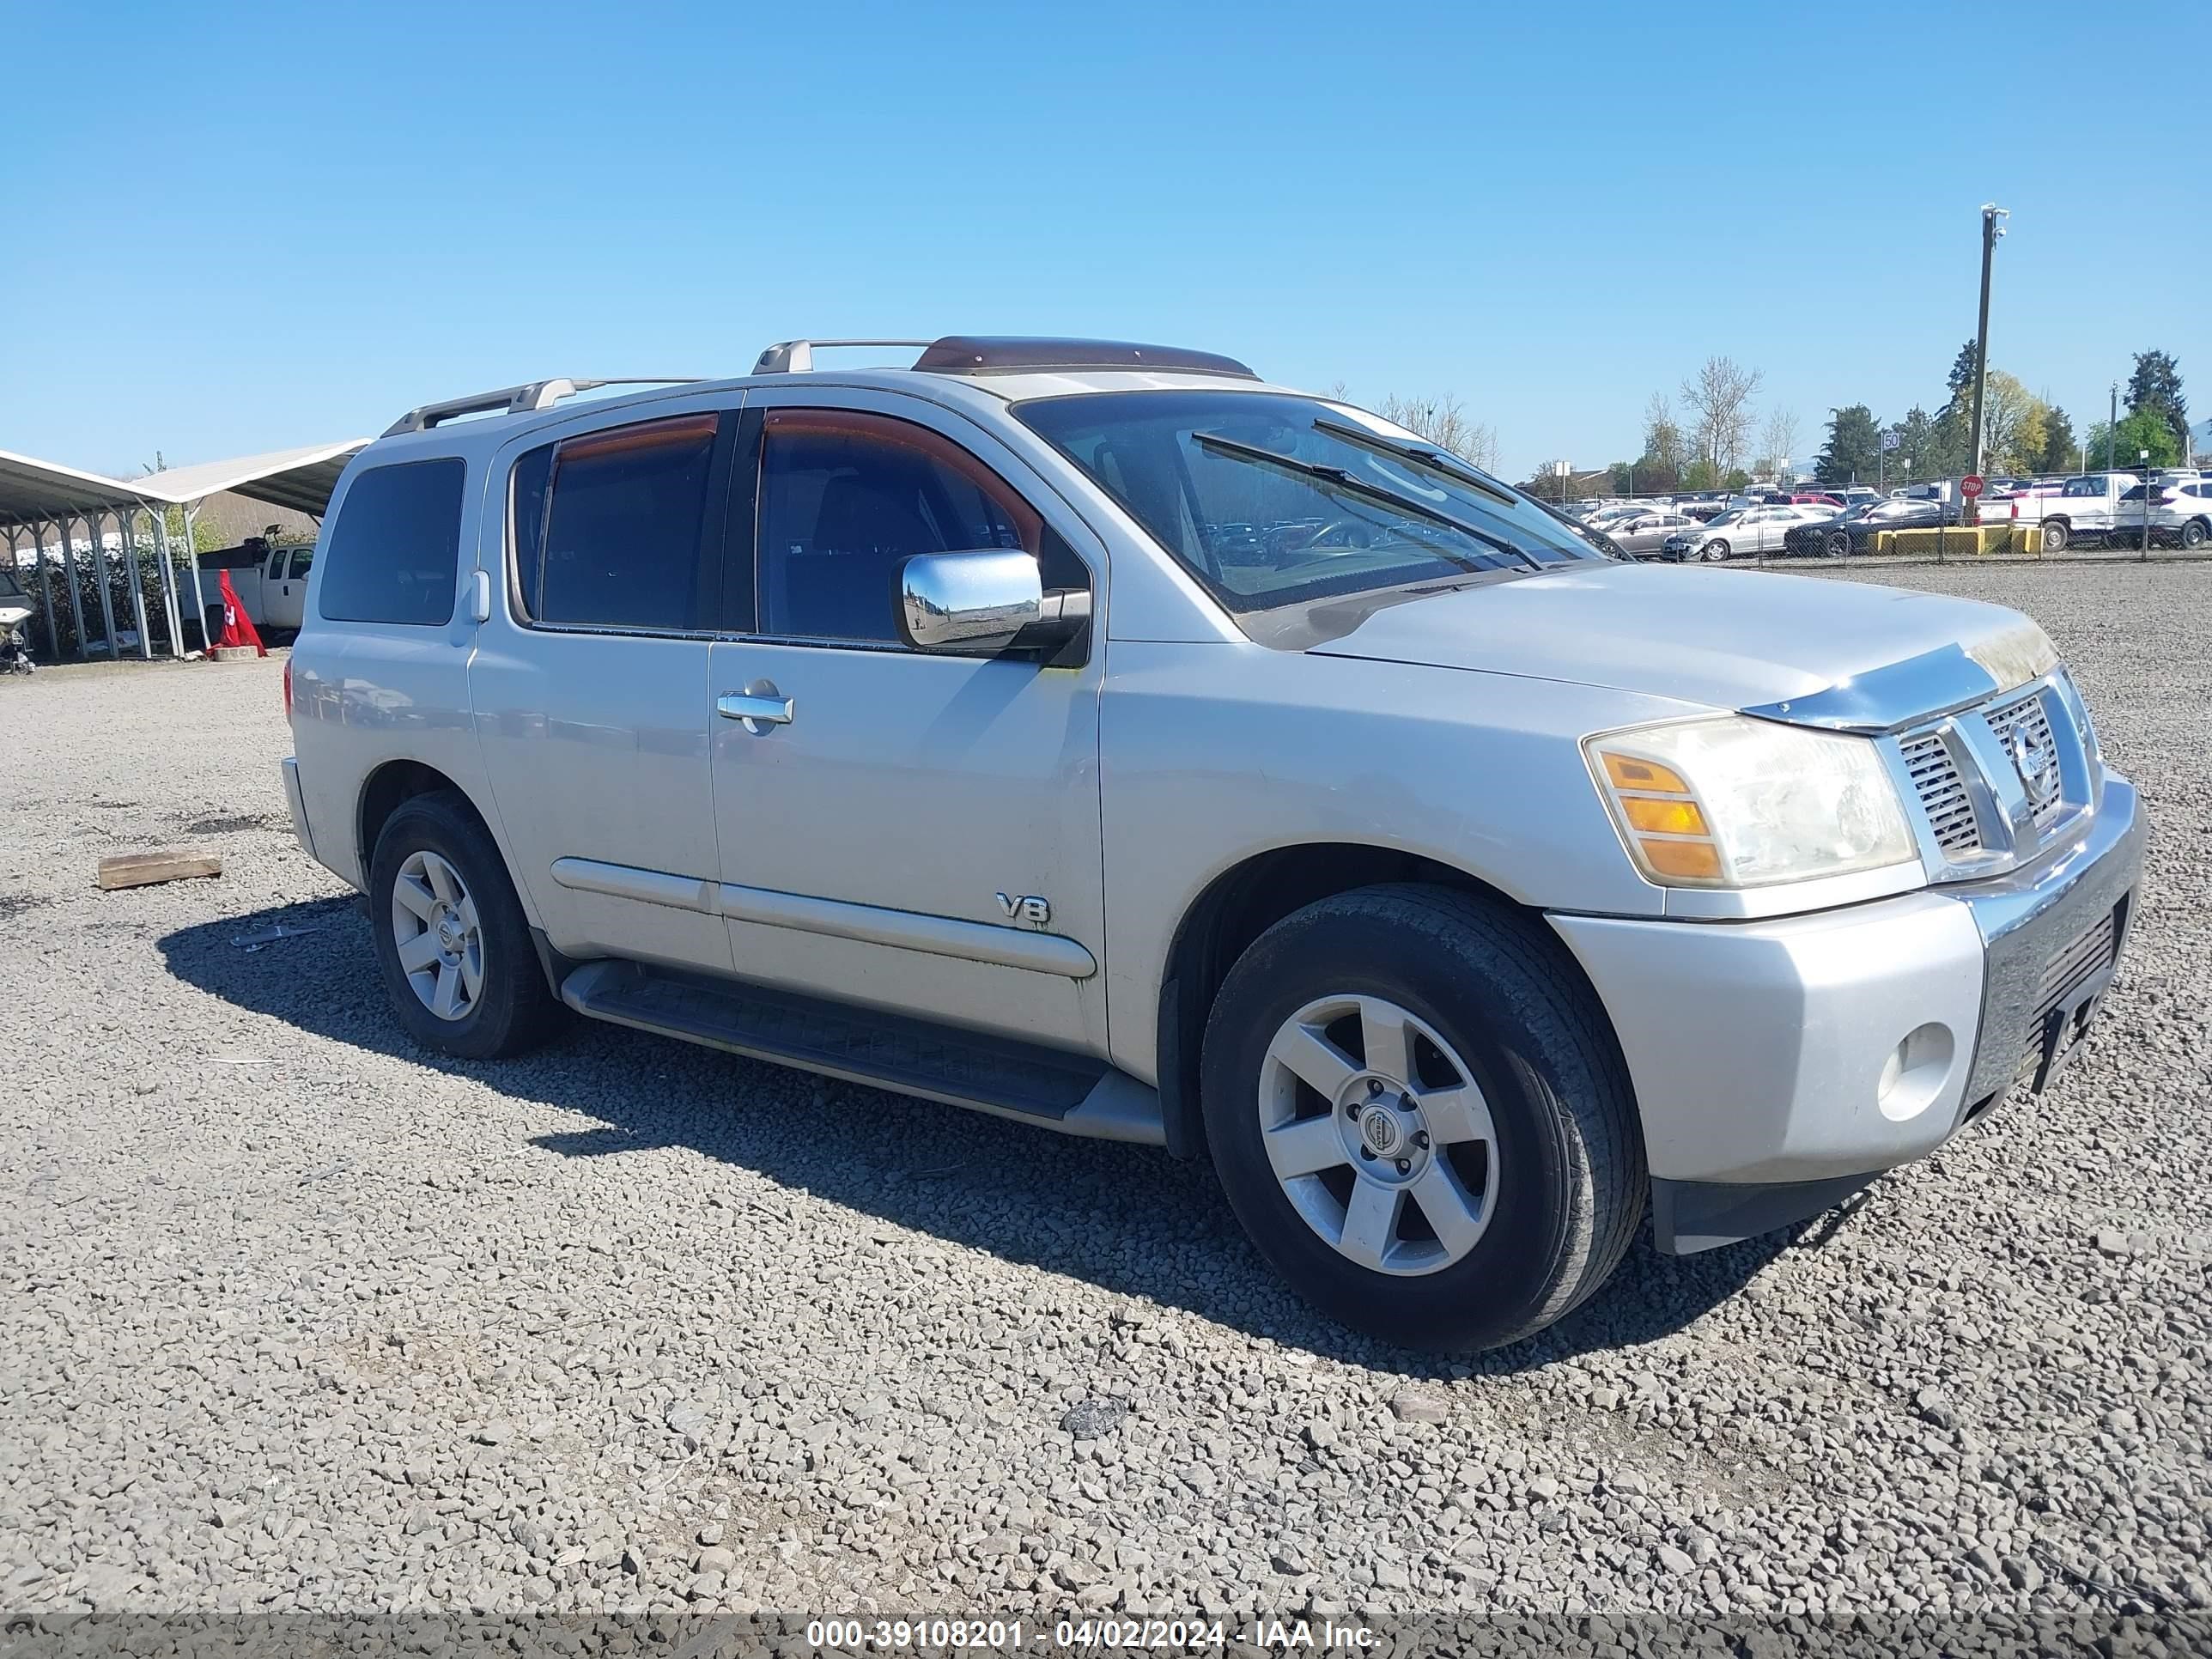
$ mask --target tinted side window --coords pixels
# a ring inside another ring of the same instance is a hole
[[[644,422],[586,434],[524,456],[514,470],[512,505],[519,580],[525,610],[544,623],[682,630],[701,627],[702,548],[719,417],[708,413]]]
[[[356,476],[325,538],[319,610],[324,619],[438,626],[450,622],[453,612],[465,463],[457,457],[374,467]]]
[[[775,410],[766,416],[761,476],[758,537],[761,631],[769,634],[815,639],[896,641],[894,583],[900,562],[918,554],[989,549],[1024,549],[1039,556],[1046,587],[1082,587],[1089,580],[1079,561],[1030,506],[973,456],[928,428],[886,416],[832,410]]]

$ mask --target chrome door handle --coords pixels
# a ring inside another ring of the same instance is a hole
[[[793,700],[781,696],[771,684],[758,681],[742,693],[724,694],[717,698],[717,712],[722,718],[740,720],[750,732],[758,736],[772,726],[789,725],[795,716]]]

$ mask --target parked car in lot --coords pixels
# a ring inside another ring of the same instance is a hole
[[[1718,515],[1703,526],[1669,537],[1662,544],[1661,556],[1669,561],[1723,562],[1731,558],[1778,553],[1782,550],[1785,533],[1792,527],[1834,517],[1835,508],[1798,505],[1741,507]]]
[[[1681,512],[1652,510],[1608,523],[1604,532],[1620,552],[1638,560],[1659,557],[1664,543],[1672,536],[1686,534],[1699,528],[1698,522]]]
[[[1962,512],[1955,503],[1911,498],[1884,499],[1856,507],[1841,514],[1791,527],[1784,538],[1784,550],[1790,556],[1840,557],[1871,552],[1875,537],[1881,532],[1960,524]]]
[[[555,380],[409,411],[339,481],[285,688],[295,749],[281,775],[301,844],[368,897],[377,966],[401,1027],[430,1052],[482,1061],[527,1049],[567,1012],[1022,1120],[1211,1159],[1233,1211],[1284,1277],[1334,1318],[1395,1343],[1466,1350],[1523,1338],[1596,1291],[1650,1216],[1661,1249],[1691,1251],[1794,1223],[1945,1143],[2024,1079],[2039,1089],[2074,1053],[2125,944],[2142,844],[2133,788],[2105,765],[2078,691],[2041,629],[2015,611],[1925,592],[1612,562],[1516,491],[1369,413],[1267,384],[1226,357],[1111,343],[954,337],[928,344],[909,368],[814,374],[806,342],[770,347],[751,376],[572,404]],[[872,1106],[808,1119],[823,1140],[865,1134]]]
[[[2124,544],[2140,538],[2147,527],[2153,544],[2196,550],[2212,539],[2212,483],[2194,477],[2168,477],[2129,489],[2118,499],[2110,539]]]
[[[2040,525],[2044,551],[2060,551],[2075,540],[2088,538],[2117,539],[2123,527],[2119,510],[2122,498],[2143,481],[2135,473],[2106,472],[2034,483],[2009,495],[2002,504],[2003,514],[2016,525]],[[1984,522],[1990,522],[1998,515],[1994,509],[1984,513]]]

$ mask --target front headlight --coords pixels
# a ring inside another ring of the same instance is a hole
[[[1631,856],[1648,879],[1667,887],[1752,888],[1914,861],[1918,854],[1894,785],[1871,740],[1730,715],[1631,728],[1585,739],[1585,757]]]

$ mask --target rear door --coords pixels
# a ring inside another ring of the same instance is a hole
[[[1795,508],[1779,507],[1754,508],[1748,515],[1749,546],[1764,554],[1781,551],[1787,527],[1801,520]]]
[[[754,391],[759,439],[735,464],[731,547],[757,526],[757,560],[732,565],[725,637],[712,647],[712,743],[723,904],[736,972],[763,983],[1096,1053],[1106,1046],[1097,729],[1103,631],[1095,608],[1091,642],[1070,661],[921,653],[904,647],[896,631],[895,589],[901,562],[910,554],[1019,547],[1038,556],[1047,588],[1089,588],[1095,607],[1103,601],[1103,549],[1045,482],[980,426],[922,400],[864,391],[793,386]],[[777,719],[740,717],[765,705]]]
[[[488,481],[480,550],[495,595],[469,671],[474,726],[506,836],[552,945],[570,957],[619,956],[682,968],[728,970],[728,935],[709,897],[718,869],[708,744],[708,660],[720,596],[722,522],[739,398],[725,392],[720,404],[698,396],[579,416],[516,441],[499,452]]]

